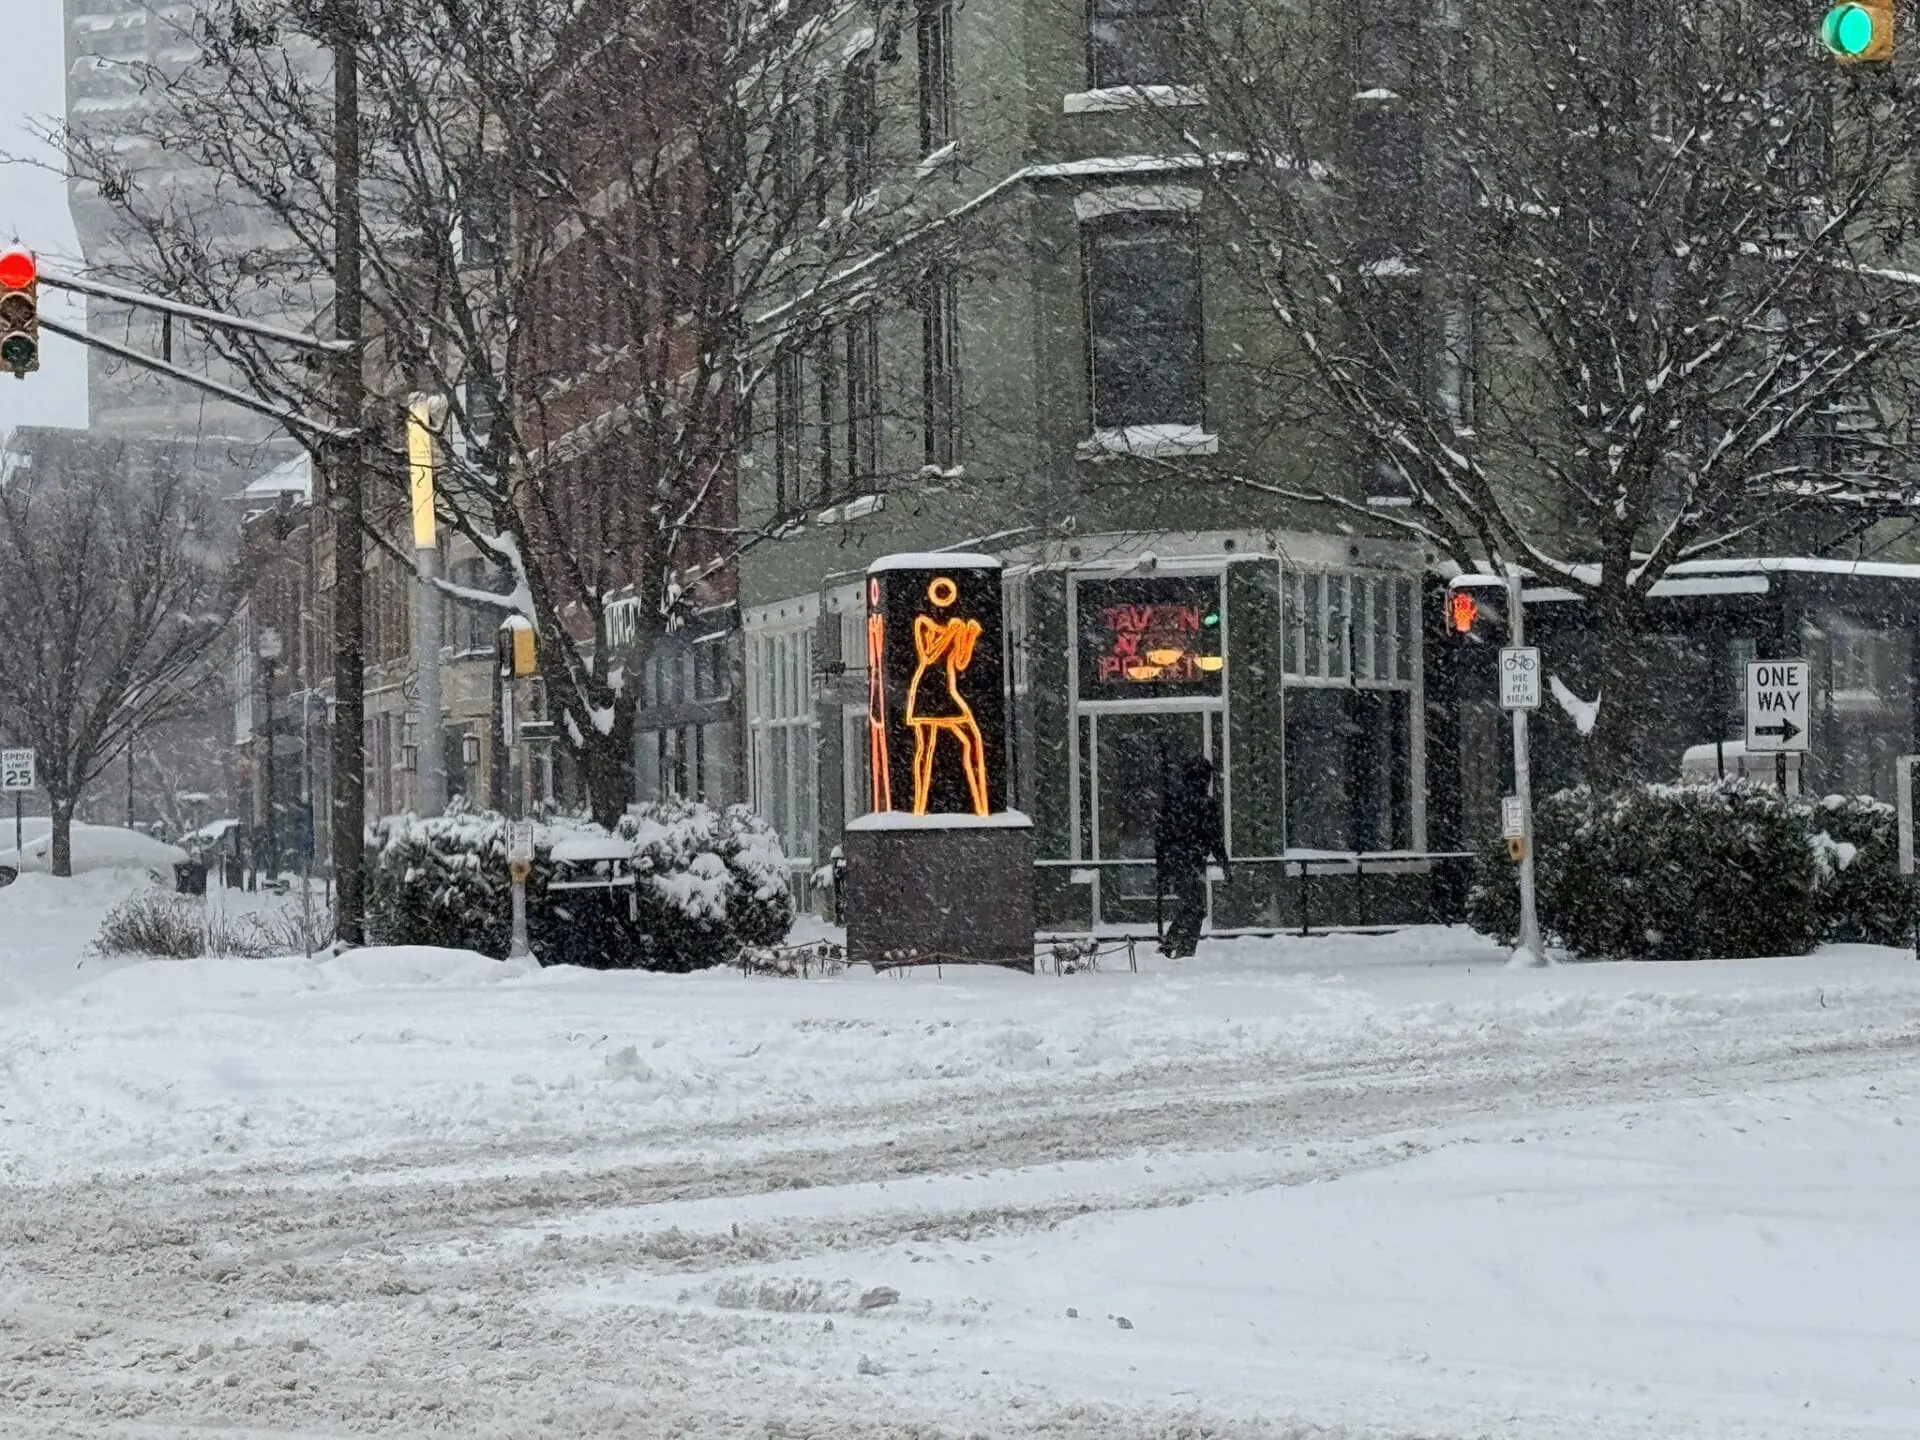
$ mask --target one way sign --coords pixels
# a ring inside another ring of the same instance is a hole
[[[1748,753],[1775,752],[1803,752],[1809,749],[1809,695],[1807,663],[1796,661],[1753,661],[1748,667],[1745,746]]]

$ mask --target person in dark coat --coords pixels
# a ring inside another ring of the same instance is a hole
[[[1213,792],[1214,770],[1210,760],[1198,758],[1188,761],[1167,795],[1156,831],[1156,856],[1161,884],[1174,901],[1174,912],[1160,949],[1171,958],[1191,956],[1196,950],[1207,907],[1206,871],[1210,861],[1217,861],[1225,871],[1227,864],[1222,808]]]

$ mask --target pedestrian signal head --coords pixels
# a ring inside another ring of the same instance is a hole
[[[1464,590],[1452,592],[1449,602],[1449,616],[1452,628],[1457,634],[1467,634],[1471,631],[1479,613],[1478,603],[1470,593]]]
[[[0,253],[0,361],[19,378],[39,368],[38,270],[35,258],[29,250],[14,248]]]

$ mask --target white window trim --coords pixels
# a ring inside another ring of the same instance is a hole
[[[1097,430],[1091,438],[1077,446],[1077,459],[1098,462],[1124,457],[1153,458],[1175,458],[1213,455],[1219,451],[1218,436],[1200,426],[1180,424],[1159,424]]]
[[[1203,193],[1198,187],[1158,185],[1154,186],[1112,186],[1081,192],[1074,199],[1076,218],[1083,224],[1112,214],[1141,211],[1164,211],[1195,212],[1201,207]]]
[[[1066,94],[1062,101],[1062,112],[1068,114],[1101,113],[1143,108],[1177,108],[1206,106],[1207,98],[1204,87],[1189,85],[1132,85],[1089,90]]]

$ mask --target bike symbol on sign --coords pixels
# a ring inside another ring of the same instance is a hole
[[[1541,702],[1541,665],[1539,648],[1530,647],[1504,647],[1500,652],[1500,702],[1503,710],[1537,709]]]

